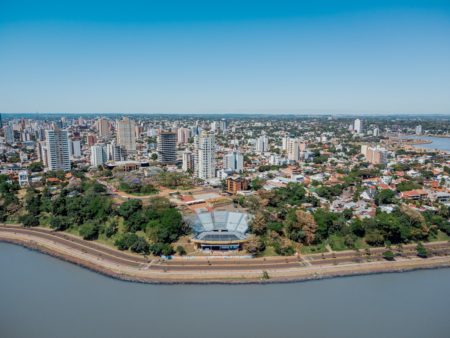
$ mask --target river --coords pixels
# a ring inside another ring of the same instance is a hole
[[[31,250],[0,242],[0,338],[78,338],[175,337],[230,337],[287,338],[292,337],[323,338],[327,337],[358,338],[368,337],[445,338],[450,336],[450,322],[447,317],[450,312],[450,269],[428,270],[404,273],[351,277],[299,283],[260,285],[149,285],[118,281]]]
[[[431,137],[427,136],[413,135],[407,135],[409,136],[404,136],[404,138],[410,138],[430,141],[433,143],[415,145],[415,147],[419,148],[432,149],[436,149],[450,152],[450,138]]]

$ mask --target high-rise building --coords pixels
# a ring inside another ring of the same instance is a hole
[[[376,146],[378,147],[370,147],[366,145],[362,145],[361,148],[361,154],[363,154],[368,163],[375,164],[383,164],[387,163],[387,157],[388,153],[386,149]]]
[[[59,170],[68,171],[71,169],[71,165],[69,155],[69,151],[68,132],[57,128],[52,130],[46,130],[46,138],[47,160],[48,170]]]
[[[107,154],[106,147],[107,146],[103,145],[98,144],[100,145],[95,145],[90,147],[91,153],[91,157],[90,161],[92,166],[96,166],[102,165],[107,162]]]
[[[40,141],[39,143],[38,141],[37,154],[38,160],[43,163],[44,167],[48,167],[48,161],[47,163],[48,158],[47,151],[46,142],[44,141]]]
[[[188,143],[190,135],[190,129],[186,128],[179,128],[177,132],[177,144],[184,144]]]
[[[356,119],[354,122],[354,131],[358,134],[362,134],[363,132],[363,121],[359,119]]]
[[[123,147],[127,152],[132,153],[136,152],[136,143],[135,126],[135,122],[127,117],[125,117],[121,120],[117,120],[117,144]]]
[[[81,141],[78,139],[69,139],[69,156],[72,158],[80,158],[81,156]]]
[[[286,135],[282,137],[282,150],[287,152],[288,148],[288,143],[290,139],[291,138],[287,135]]]
[[[5,142],[8,144],[13,144],[15,142],[14,137],[14,132],[13,127],[9,126],[11,125],[6,125],[4,128]]]
[[[418,125],[417,127],[416,125],[415,131],[416,135],[421,135],[422,133],[422,125]]]
[[[88,136],[87,134],[86,142],[88,146],[92,146],[96,144],[97,140],[97,137],[93,134],[89,134]]]
[[[164,164],[174,164],[176,161],[176,145],[177,135],[173,132],[161,132],[158,137],[157,140],[158,162]]]
[[[221,130],[222,134],[226,134],[227,130],[227,123],[226,119],[221,119],[219,122],[219,129]]]
[[[299,143],[298,139],[291,138],[288,140],[287,149],[288,160],[293,161],[298,161],[300,158],[300,151]]]
[[[111,136],[111,126],[110,122],[106,119],[105,118],[101,118],[96,121],[96,127],[98,131],[99,137],[103,138],[107,138]]]
[[[213,178],[216,176],[215,145],[215,138],[214,134],[209,132],[203,131],[200,136],[196,137],[195,144],[196,142],[195,167],[195,172],[196,176],[200,178],[205,180]]]
[[[268,151],[269,149],[269,141],[264,132],[261,136],[256,139],[256,152],[260,153],[264,153]]]
[[[182,170],[186,172],[189,171],[193,171],[194,169],[194,155],[191,151],[187,150],[182,154]]]
[[[224,156],[224,169],[230,169],[236,172],[242,172],[243,170],[243,156],[239,151],[235,150]]]
[[[378,137],[380,135],[380,131],[378,127],[375,127],[373,130],[373,136]]]
[[[107,160],[117,162],[125,160],[125,156],[124,152],[121,147],[122,146],[117,145],[113,140],[110,144],[107,144]]]

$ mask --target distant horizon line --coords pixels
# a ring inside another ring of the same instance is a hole
[[[397,115],[408,116],[450,116],[450,112],[446,113],[435,113],[431,112],[425,113],[416,113],[400,112],[380,113],[358,112],[303,112],[0,112],[0,114],[9,115],[37,115],[41,114],[50,115],[125,115],[254,115],[277,116],[310,116],[314,115],[331,116],[393,116]]]

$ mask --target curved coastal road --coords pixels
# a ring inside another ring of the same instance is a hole
[[[424,260],[416,257],[415,245],[404,245],[400,256],[395,262],[387,262],[381,257],[386,248],[372,248],[368,256],[366,251],[348,251],[285,257],[247,258],[238,258],[178,257],[171,260],[147,257],[120,251],[98,243],[87,241],[72,235],[43,228],[25,228],[13,225],[0,225],[0,241],[6,241],[32,248],[80,265],[116,278],[146,282],[191,282],[195,283],[208,282],[251,282],[260,281],[263,271],[267,271],[271,279],[277,281],[310,279],[346,275],[371,273],[387,271],[398,271],[441,266],[450,266],[450,242],[437,242],[424,244],[434,257]]]

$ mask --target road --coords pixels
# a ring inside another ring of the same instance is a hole
[[[443,265],[450,265],[450,242],[437,242],[424,244],[433,257],[428,259],[419,259],[416,255],[415,245],[404,245],[401,251],[392,250],[398,254],[395,262],[388,262],[383,259],[382,255],[386,248],[374,248],[357,252],[353,251],[347,251],[284,257],[248,258],[239,258],[177,257],[168,261],[153,257],[145,257],[127,252],[120,251],[96,242],[87,241],[72,235],[43,228],[27,228],[11,225],[0,225],[0,240],[16,243],[33,248],[92,269],[118,278],[151,282],[166,281],[186,281],[190,282],[213,281],[254,281],[260,279],[263,271],[269,271],[271,277],[281,280],[300,279],[308,279],[323,276],[339,275],[404,270],[423,267],[430,267],[434,264]]]

